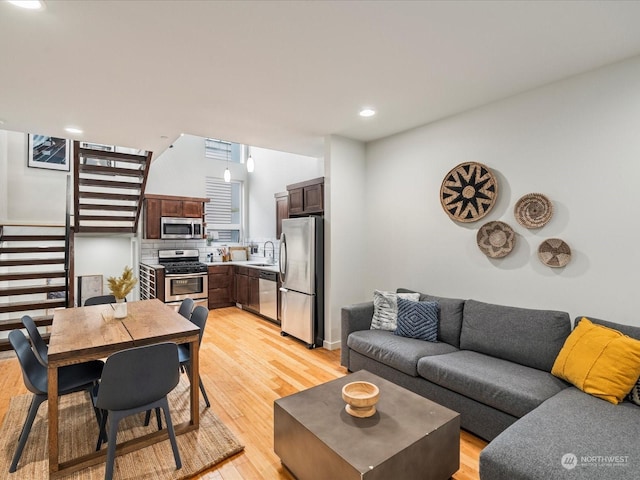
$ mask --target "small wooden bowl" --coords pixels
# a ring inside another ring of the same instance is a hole
[[[345,409],[350,415],[361,418],[369,417],[375,414],[376,410],[375,406],[379,399],[380,393],[378,387],[370,382],[356,381],[344,385],[342,389],[342,398],[347,404]]]

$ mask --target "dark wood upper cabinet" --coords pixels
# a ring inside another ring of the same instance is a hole
[[[145,212],[145,228],[144,237],[150,239],[159,239],[161,234],[160,230],[161,226],[160,224],[161,210],[161,200],[148,198],[144,200]]]
[[[184,200],[186,201],[182,201],[182,216],[192,218],[198,218],[203,216],[203,202],[191,201]]]
[[[176,200],[166,200],[162,199],[161,202],[161,217],[182,217],[182,201]]]
[[[289,216],[301,216],[315,214],[322,214],[324,211],[324,177],[320,177],[315,179],[290,185],[287,186],[288,194],[288,212]]]
[[[276,238],[279,239],[281,235],[282,229],[282,220],[288,218],[289,218],[289,196],[288,192],[281,192],[275,194],[276,208]]]
[[[204,222],[204,204],[210,200],[208,198],[194,197],[183,197],[148,194],[144,199],[144,211],[145,219],[144,238],[151,239],[161,239],[161,217],[202,218]]]

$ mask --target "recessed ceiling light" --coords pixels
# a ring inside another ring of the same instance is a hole
[[[360,116],[365,117],[370,117],[375,115],[376,113],[376,111],[370,108],[363,108],[359,113]]]
[[[82,134],[83,132],[84,131],[80,129],[75,127],[65,127],[65,131],[69,132],[67,133],[78,134]]]
[[[12,4],[21,8],[32,10],[44,9],[45,7],[44,1],[38,0],[7,0]]]

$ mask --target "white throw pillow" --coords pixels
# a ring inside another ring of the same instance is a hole
[[[371,325],[371,329],[377,329],[391,331],[395,331],[397,326],[397,297],[413,301],[418,301],[420,293],[398,293],[375,290],[373,299],[374,307],[374,312]]]

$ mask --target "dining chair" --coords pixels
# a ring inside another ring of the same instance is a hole
[[[190,318],[191,323],[192,322],[200,328],[199,336],[199,346],[201,343],[208,316],[208,310],[202,306],[196,306]],[[178,351],[181,371],[185,370],[190,379],[190,372],[189,368],[190,364],[190,349],[189,345],[180,344],[178,347]],[[210,408],[210,403],[205,389],[199,374],[199,387],[205,401],[206,406]],[[158,431],[162,429],[162,422],[160,413],[158,409],[155,410],[158,427]],[[146,412],[144,423],[145,426],[149,425],[151,413],[151,409]]]
[[[189,319],[191,315],[194,308],[194,304],[195,304],[194,300],[190,298],[185,298],[182,302],[178,310],[178,313],[184,317],[184,318]]]
[[[84,306],[91,306],[96,305],[116,303],[116,299],[114,295],[102,295],[100,296],[96,296],[88,298],[85,301]]]
[[[162,343],[146,346],[132,348],[115,353],[107,358],[95,400],[95,407],[101,410],[100,433],[98,440],[98,450],[101,446],[107,430],[109,434],[105,475],[105,480],[111,480],[113,475],[118,425],[121,420],[135,413],[160,408],[164,411],[169,437],[177,469],[182,467],[166,395],[175,388],[179,381],[179,366],[177,346],[173,343]]]
[[[35,356],[42,365],[46,367],[48,366],[48,348],[45,342],[37,328],[33,319],[28,315],[24,315],[21,320],[28,334]],[[84,368],[89,369],[92,371],[99,371],[101,372],[104,365],[104,362],[100,360],[93,360],[76,365],[72,365],[74,371],[76,371],[78,365],[84,365]],[[64,366],[59,368],[59,372],[69,368],[69,366]],[[96,381],[100,378],[100,374],[97,375]]]
[[[12,330],[9,335],[9,341],[17,356],[21,368],[25,386],[33,395],[28,414],[22,429],[14,456],[9,469],[10,474],[15,472],[38,410],[40,406],[48,397],[48,391],[47,368],[40,363],[23,332],[19,330]],[[58,378],[58,390],[59,396],[85,390],[90,392],[93,388],[96,381],[102,376],[102,364],[91,363],[72,365],[59,369]]]
[[[204,306],[196,306],[190,318],[191,322],[198,326],[200,330],[199,335],[199,346],[201,344],[209,312]],[[191,358],[189,345],[182,344],[178,345],[178,349],[180,365],[185,368],[188,375],[190,375],[190,364]],[[201,391],[207,407],[210,407],[210,403],[205,389],[200,376],[199,377],[199,387]]]
[[[40,334],[34,321],[30,315],[24,315],[21,320],[23,325],[27,331],[34,352],[39,362],[46,367],[48,364],[48,348],[44,340]]]

